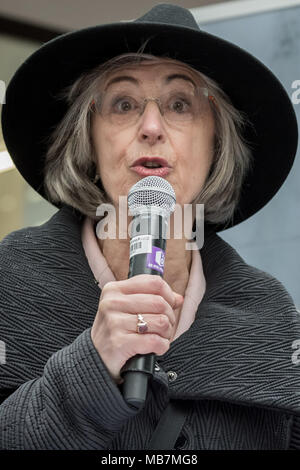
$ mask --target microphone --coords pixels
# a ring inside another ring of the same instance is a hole
[[[133,216],[131,224],[130,239],[130,258],[128,278],[141,274],[149,274],[163,276],[167,233],[170,214],[175,210],[176,196],[173,188],[170,183],[163,178],[156,176],[147,176],[133,185],[128,194],[128,201],[129,215]],[[122,390],[123,396],[127,403],[139,409],[144,406],[146,398],[149,378],[154,374],[155,353],[142,355],[138,354],[129,359],[121,369],[120,374],[123,379]]]

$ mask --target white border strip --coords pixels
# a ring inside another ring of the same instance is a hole
[[[292,7],[296,6],[300,6],[300,0],[237,0],[213,5],[194,8],[190,9],[198,24],[202,24],[232,18],[274,10]]]
[[[4,151],[0,152],[0,173],[11,169],[15,168],[15,166],[8,152],[7,151]]]

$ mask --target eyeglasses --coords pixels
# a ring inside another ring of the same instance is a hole
[[[144,112],[148,102],[152,101],[156,103],[159,109],[161,114],[167,122],[171,123],[180,124],[193,121],[206,113],[209,105],[208,96],[208,88],[200,87],[193,92],[182,89],[173,89],[157,97],[151,97],[145,98],[138,93],[133,91],[128,92],[112,91],[108,91],[95,98],[92,103],[93,109],[109,122],[116,126],[125,126],[135,124]]]

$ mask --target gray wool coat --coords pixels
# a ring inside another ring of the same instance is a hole
[[[280,282],[270,275],[245,263],[233,248],[215,233],[207,228],[201,254],[207,287],[191,327],[173,342],[165,354],[156,358],[158,366],[149,385],[146,403],[142,410],[132,409],[123,399],[121,387],[116,385],[91,340],[90,331],[97,309],[101,292],[96,284],[81,243],[81,215],[66,204],[42,226],[24,228],[10,233],[0,242],[0,339],[5,345],[5,363],[0,363],[0,449],[85,449],[136,450],[145,449],[160,418],[170,399],[188,401],[189,409],[181,434],[175,445],[176,449],[300,449],[300,366],[295,345],[300,338],[300,316],[289,294]]]

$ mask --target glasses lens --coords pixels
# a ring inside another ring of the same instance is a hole
[[[205,113],[207,104],[207,97],[204,89],[200,88],[193,93],[180,90],[174,90],[164,95],[162,95],[160,99],[161,103],[162,113],[167,121],[172,122],[187,122],[195,120]]]
[[[96,109],[99,114],[113,124],[118,126],[129,125],[135,123],[143,113],[149,101],[156,102],[162,115],[168,122],[172,123],[180,122],[178,123],[188,122],[196,119],[202,115],[206,111],[208,104],[208,93],[206,88],[199,88],[194,92],[180,88],[171,90],[163,94],[158,98],[147,98],[143,97],[137,93],[133,92],[108,91],[95,100]]]

